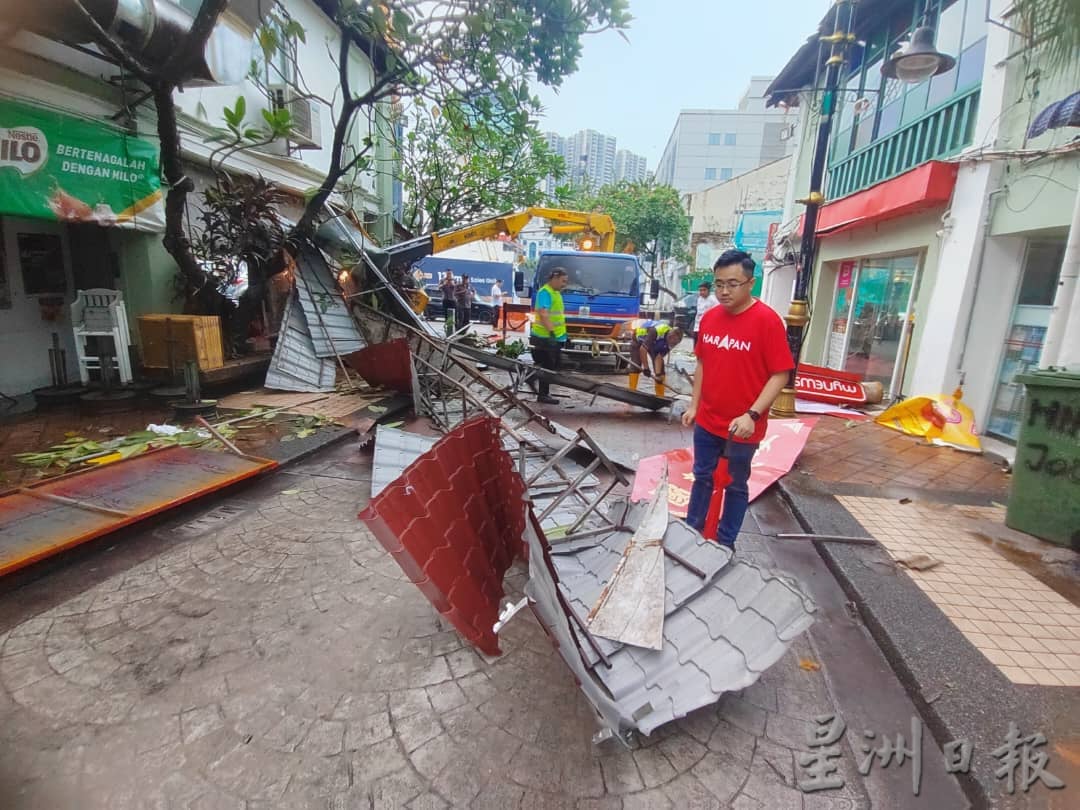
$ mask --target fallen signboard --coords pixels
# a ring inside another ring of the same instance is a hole
[[[796,377],[796,395],[802,398],[821,402],[846,405],[860,405],[873,404],[881,401],[883,394],[882,386],[875,382],[865,383],[857,375],[833,369],[800,363]]]

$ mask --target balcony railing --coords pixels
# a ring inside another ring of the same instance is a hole
[[[980,90],[976,87],[967,93],[950,99],[946,104],[931,111],[885,137],[876,140],[829,166],[827,194],[829,200],[840,198],[902,173],[927,161],[944,158],[956,154],[972,142]]]

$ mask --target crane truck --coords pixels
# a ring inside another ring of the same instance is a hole
[[[615,226],[609,215],[532,206],[521,211],[501,214],[469,225],[429,234],[385,248],[392,265],[407,266],[426,256],[472,242],[504,235],[515,237],[534,217],[549,220],[552,234],[574,235],[577,250],[550,250],[541,252],[534,273],[527,286],[524,272],[514,273],[515,290],[533,297],[557,266],[568,271],[569,282],[563,293],[567,319],[568,340],[567,353],[596,357],[609,356],[616,359],[628,349],[630,338],[630,322],[640,314],[642,268],[635,254],[615,252]]]

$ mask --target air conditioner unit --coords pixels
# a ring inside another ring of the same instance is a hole
[[[274,109],[289,109],[292,121],[292,130],[288,140],[298,148],[305,149],[322,149],[322,137],[320,107],[316,100],[303,97],[290,85],[270,85],[271,102]]]
[[[794,137],[796,125],[793,122],[782,127],[779,133],[779,141],[785,141]]]

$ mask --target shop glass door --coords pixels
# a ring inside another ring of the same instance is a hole
[[[1018,435],[1023,406],[1024,385],[1014,382],[1015,377],[1038,367],[1051,313],[1065,248],[1065,239],[1029,241],[1025,255],[1024,267],[1016,306],[1005,338],[1004,349],[998,375],[997,388],[987,427],[987,433],[1015,443]]]
[[[829,348],[829,366],[856,374],[865,380],[880,382],[891,397],[901,385],[897,378],[898,366],[902,366],[902,349],[906,345],[918,266],[918,256],[910,255],[881,259],[863,259],[849,277],[843,264],[838,277]]]

